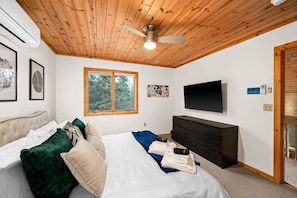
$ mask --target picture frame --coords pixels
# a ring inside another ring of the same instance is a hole
[[[29,84],[30,90],[30,100],[44,100],[44,68],[43,66],[32,59],[30,59],[30,86]]]
[[[147,97],[169,97],[169,86],[167,85],[147,85]]]
[[[0,43],[0,102],[18,101],[17,100],[17,52],[11,48],[2,43]]]

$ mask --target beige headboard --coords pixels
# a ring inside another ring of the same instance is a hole
[[[0,120],[0,147],[13,141],[23,137],[31,130],[29,129],[36,129],[48,123],[49,121],[48,113],[45,111],[39,111],[32,114],[26,116],[9,118],[9,119]]]

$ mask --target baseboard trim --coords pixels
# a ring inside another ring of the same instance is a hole
[[[260,175],[274,182],[275,182],[274,177],[266,173],[255,168],[243,163],[243,162],[238,161],[238,165],[243,167],[253,172],[255,172],[255,173]]]

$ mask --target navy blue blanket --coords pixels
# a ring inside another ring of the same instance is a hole
[[[133,135],[138,142],[139,142],[149,155],[151,155],[153,159],[157,162],[160,168],[166,173],[178,171],[177,169],[172,168],[168,168],[162,167],[161,162],[163,156],[151,153],[148,153],[149,147],[151,143],[157,139],[157,135],[156,135],[150,131],[143,131],[139,132],[132,132]],[[195,161],[196,165],[200,165],[200,163]]]

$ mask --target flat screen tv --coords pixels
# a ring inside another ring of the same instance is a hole
[[[218,112],[223,112],[222,95],[222,91],[221,80],[216,81],[202,83],[189,85],[184,86],[184,94],[185,108],[190,109],[194,109],[207,111]]]

